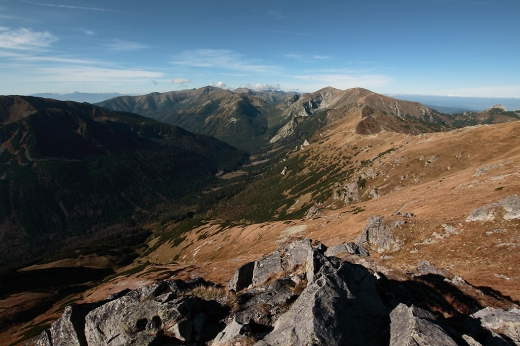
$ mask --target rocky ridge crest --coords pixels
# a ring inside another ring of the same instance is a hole
[[[360,244],[350,257],[341,259],[331,254],[341,252],[309,239],[299,239],[289,243],[281,244],[275,252],[239,267],[228,285],[229,290],[201,279],[186,282],[172,279],[134,290],[124,290],[97,303],[81,304],[66,307],[62,317],[32,342],[39,346],[66,345],[254,345],[259,346],[292,345],[519,345],[520,311],[515,306],[507,311],[490,307],[484,308],[461,293],[456,286],[461,282],[470,287],[461,279],[451,286],[451,281],[439,274],[420,275],[423,281],[399,281],[355,263],[355,259],[369,254],[359,252]],[[466,302],[455,309],[432,288],[435,282],[441,282],[454,298]],[[354,248],[353,243],[346,243],[345,248]],[[449,320],[442,316],[451,315]]]

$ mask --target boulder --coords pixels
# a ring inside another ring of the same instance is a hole
[[[285,269],[291,271],[297,266],[304,264],[307,260],[309,252],[312,250],[311,239],[301,239],[292,242],[289,244],[284,245],[283,252],[285,253],[284,258],[283,264]]]
[[[237,268],[233,277],[229,282],[228,285],[229,290],[232,290],[238,292],[252,284],[255,262],[249,262],[242,265]]]
[[[516,308],[512,308],[506,311],[491,307],[487,307],[472,315],[472,317],[479,319],[483,327],[491,331],[505,335],[518,344],[520,344],[520,309]]]
[[[282,264],[282,260],[279,251],[274,251],[271,255],[265,256],[255,261],[254,260],[254,265],[252,283],[253,285],[257,285],[261,284],[273,276],[283,271]]]
[[[153,342],[157,335],[152,330],[157,329],[162,323],[161,318],[156,314],[161,304],[153,300],[149,300],[144,302],[140,302],[141,292],[137,292],[133,291],[125,296],[98,307],[85,316],[85,336],[89,346],[114,345],[127,345],[136,342],[138,338],[141,343],[149,343]]]
[[[495,215],[496,207],[498,207],[498,203],[494,203],[479,208],[475,208],[470,215],[466,218],[466,222],[485,221],[492,221],[495,219]]]
[[[512,195],[500,200],[499,199],[499,203],[502,207],[506,213],[503,217],[506,221],[520,219],[520,198],[516,195]]]
[[[363,257],[368,257],[369,253],[367,249],[362,245],[357,244],[353,242],[347,242],[349,243],[339,244],[335,245],[327,249],[325,253],[326,257],[335,256],[342,253],[347,253],[360,256]]]
[[[427,311],[413,306],[409,307],[403,304],[399,304],[390,314],[391,325],[390,326],[390,346],[402,346],[406,345],[427,346],[456,346],[458,345],[438,323],[434,315]]]
[[[365,228],[361,234],[356,240],[356,244],[361,245],[370,245],[374,247],[378,253],[386,252],[386,251],[399,249],[399,246],[397,242],[395,237],[390,229],[385,225],[384,220],[382,216],[377,215],[373,217],[369,217]]]
[[[331,345],[385,345],[384,330],[388,322],[388,312],[382,302],[377,290],[375,279],[363,266],[335,261],[326,261],[315,275],[314,280],[307,286],[288,312],[282,315],[276,323],[274,330],[255,345]]]

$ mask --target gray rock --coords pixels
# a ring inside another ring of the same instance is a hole
[[[395,237],[390,229],[384,224],[384,220],[382,216],[377,215],[373,217],[369,217],[365,228],[361,234],[356,240],[357,245],[370,245],[376,248],[376,251],[379,253],[385,252],[391,250],[398,250],[399,246],[397,242]]]
[[[486,307],[471,316],[475,318],[480,319],[482,326],[489,330],[505,335],[518,344],[520,344],[520,309],[516,308],[512,308],[506,311],[490,307]]]
[[[415,217],[415,214],[411,212],[404,212],[398,211],[393,214],[393,215],[402,216],[409,218],[411,218]]]
[[[358,265],[333,261],[325,263],[316,274],[314,281],[308,285],[287,313],[283,314],[275,324],[275,329],[262,340],[256,346],[293,345],[384,345],[384,339],[380,339],[388,322],[388,312],[383,304],[377,291],[375,278],[363,267]]]
[[[52,343],[51,339],[50,330],[44,330],[40,335],[40,336],[37,341],[36,340],[35,346],[53,346]]]
[[[224,345],[228,343],[234,339],[238,336],[243,335],[248,335],[251,333],[251,329],[249,323],[250,322],[249,318],[241,319],[241,316],[237,314],[231,323],[227,325],[225,329],[217,335],[212,344],[214,346]]]
[[[470,215],[466,218],[466,222],[485,221],[492,221],[495,219],[495,215],[496,207],[498,207],[498,203],[494,203],[479,208],[475,208]]]
[[[462,337],[466,343],[470,346],[481,346],[483,345],[472,338],[473,337],[464,334]]]
[[[332,256],[336,256],[337,254],[344,253],[348,252],[345,244],[337,244],[330,247],[329,247],[325,253],[326,256],[328,257]]]
[[[158,315],[158,311],[161,304],[153,300],[140,301],[142,291],[135,294],[130,294],[110,302],[95,309],[86,315],[85,320],[85,335],[88,345],[100,346],[110,343],[110,345],[127,345],[139,341],[139,343],[151,343],[156,337],[160,326],[163,322]],[[145,293],[149,293],[147,289]]]
[[[248,262],[238,267],[235,272],[234,277],[229,281],[228,286],[229,290],[233,290],[237,292],[247,287],[252,284],[253,279],[253,275],[255,264],[255,262]]]
[[[512,195],[500,200],[499,203],[506,212],[506,213],[503,217],[504,219],[509,221],[510,220],[520,219],[520,198],[516,195]]]
[[[353,242],[349,242],[349,243],[342,244],[338,244],[328,248],[324,255],[328,256],[326,257],[335,256],[342,253],[347,253],[360,256],[362,257],[366,257],[370,256],[368,251],[363,245],[359,245]]]
[[[67,306],[59,319],[53,323],[50,329],[51,338],[53,346],[81,346],[86,345],[86,341],[84,331],[84,323],[86,314],[94,307],[90,305],[76,305],[74,306]]]
[[[391,323],[390,328],[391,337],[390,338],[390,346],[402,346],[406,345],[423,346],[457,346],[457,344],[445,331],[438,323],[434,315],[427,311],[414,306],[408,307],[403,304],[399,304],[390,314]]]
[[[283,271],[282,264],[282,260],[279,251],[274,251],[271,255],[265,256],[255,261],[254,260],[254,265],[252,283],[255,286],[261,284],[271,277]]]
[[[356,182],[352,183],[347,183],[342,187],[336,190],[333,195],[333,198],[337,200],[341,200],[346,204],[348,204],[354,202],[358,202],[360,199],[359,192],[359,188],[358,184]]]
[[[307,258],[306,265],[306,276],[309,284],[314,281],[315,275],[319,270],[324,263],[328,262],[326,256],[320,251],[316,249],[312,249],[309,253]]]
[[[418,270],[421,275],[435,274],[436,275],[447,276],[448,274],[446,271],[440,270],[433,264],[431,262],[424,260],[419,260],[418,263]]]
[[[292,242],[284,246],[283,250],[285,254],[283,263],[285,270],[293,271],[295,267],[303,264],[307,261],[308,253],[312,250],[311,239],[300,239]]]

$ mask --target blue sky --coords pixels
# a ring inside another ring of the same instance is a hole
[[[193,88],[211,85],[233,88],[244,86],[258,89],[265,88],[311,92],[326,86],[339,88],[364,87],[380,93],[478,96],[483,97],[520,97],[520,0],[431,0],[301,1],[283,0],[273,1],[227,0],[196,1],[174,0],[141,1],[123,0],[0,0],[0,94],[30,94],[44,92],[116,92],[136,94]]]

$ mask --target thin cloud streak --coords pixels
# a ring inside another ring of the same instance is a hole
[[[277,73],[280,69],[280,67],[272,65],[261,65],[245,60],[242,55],[230,50],[196,49],[198,50],[185,51],[175,57],[171,64],[197,67],[218,68],[237,71],[242,71],[251,73],[266,74],[270,74]]]
[[[105,44],[105,46],[115,50],[122,51],[127,51],[143,49],[148,48],[148,46],[137,42],[127,41],[122,40],[118,39],[115,39],[110,43]]]
[[[67,5],[53,4],[47,4],[35,2],[33,2],[25,0],[21,0],[21,1],[29,4],[42,6],[59,8],[76,9],[81,10],[102,11],[115,12],[122,13],[126,13],[126,12],[118,10],[111,9],[90,7],[76,6]]]
[[[235,28],[244,29],[254,30],[261,31],[277,33],[289,34],[289,35],[310,36],[314,36],[308,33],[294,32],[276,30],[268,29],[253,27],[244,26],[228,24],[226,23],[214,22],[210,21],[206,23],[212,24],[231,27]]]
[[[46,31],[40,32],[33,31],[32,29],[22,28],[13,30],[6,27],[0,27],[0,48],[14,49],[19,50],[29,50],[38,49],[50,46],[53,43],[58,40],[54,35]]]

